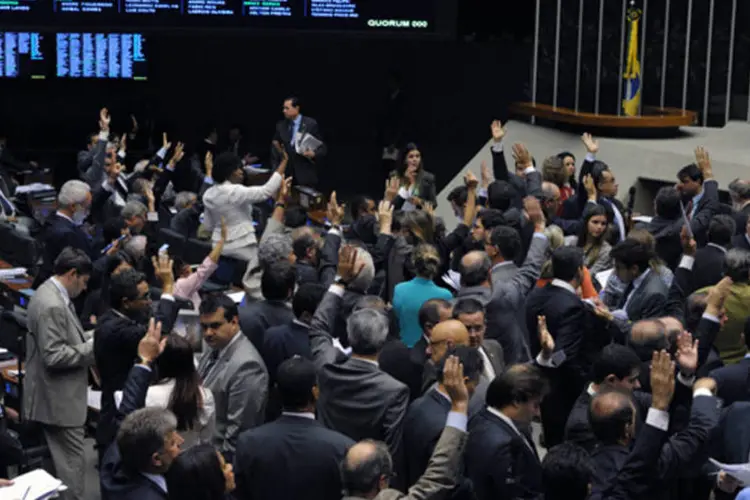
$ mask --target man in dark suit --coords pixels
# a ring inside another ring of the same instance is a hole
[[[711,432],[718,423],[720,411],[714,393],[716,386],[712,379],[700,379],[693,387],[693,403],[688,427],[676,433],[668,442],[664,443],[669,425],[669,415],[666,411],[670,405],[675,388],[675,384],[670,356],[663,351],[655,354],[651,372],[652,402],[645,426],[658,428],[661,432],[662,448],[652,481],[648,481],[639,486],[643,490],[639,498],[661,498],[667,494],[671,486],[675,485],[680,474],[691,464],[700,463],[708,458],[707,443]],[[591,499],[608,499],[605,493],[617,476],[631,451],[631,443],[635,435],[636,411],[630,396],[613,390],[593,397],[590,409],[590,419],[593,431],[600,444],[592,456],[595,468]]]
[[[138,343],[147,331],[152,306],[148,282],[145,275],[133,269],[127,269],[113,276],[109,284],[110,309],[98,319],[94,337],[94,355],[101,379],[102,392],[101,401],[101,410],[97,427],[97,443],[101,457],[115,437],[114,423],[116,414],[114,396],[115,392],[123,389],[130,369],[136,356]],[[174,280],[171,268],[167,259],[163,257],[157,268],[157,274],[162,282],[162,295],[157,306],[155,317],[165,331],[170,333],[178,315],[178,307],[172,295]]]
[[[690,222],[694,237],[699,247],[704,246],[707,240],[708,227],[712,218],[718,211],[720,207],[718,192],[718,183],[713,177],[712,168],[708,153],[700,146],[696,151],[696,163],[683,167],[677,174],[678,182],[677,187],[683,198],[686,216]]]
[[[539,417],[540,404],[548,389],[547,381],[537,367],[529,364],[520,364],[508,369],[491,383],[486,394],[487,407],[471,420],[465,457],[467,473],[472,482],[478,500],[492,500],[500,498],[537,498],[542,492],[542,469],[534,443],[531,437],[531,421]]]
[[[640,392],[633,392],[640,388],[639,376],[641,369],[641,361],[634,351],[629,347],[617,344],[610,344],[603,349],[593,364],[591,382],[583,391],[575,402],[565,425],[565,441],[576,443],[590,453],[595,449],[597,442],[590,425],[589,418],[589,408],[591,400],[598,393],[613,389],[632,395],[634,400],[636,411],[640,416],[639,421],[645,420],[645,414],[650,404],[650,396]]]
[[[696,290],[717,284],[724,275],[726,252],[731,247],[731,243],[735,230],[735,222],[729,215],[716,215],[711,220],[709,226],[706,246],[697,250],[692,276],[692,289]]]
[[[300,112],[300,103],[296,97],[290,97],[284,100],[283,111],[285,119],[277,123],[274,139],[284,146],[289,156],[289,164],[288,175],[293,177],[295,184],[312,187],[316,187],[318,183],[318,166],[325,158],[327,151],[327,147],[322,141],[322,136],[317,121],[311,117],[303,116]],[[299,143],[304,140],[306,135],[310,135],[322,142],[315,150],[307,149],[297,152]],[[275,159],[278,155],[277,148],[272,148],[272,154]]]
[[[510,172],[505,158],[503,141],[505,134],[505,128],[500,121],[496,120],[491,123],[492,141],[491,150],[493,165],[494,180],[488,188],[488,201],[491,208],[505,211],[512,207],[519,209],[523,207],[523,198],[527,196],[538,196],[542,194],[542,178],[540,173],[536,171],[533,158],[523,144],[513,144],[513,153],[516,163],[514,172]]]
[[[736,229],[741,233],[734,236],[732,240],[732,247],[746,250],[750,251],[750,228],[748,222],[750,222],[749,218],[744,227],[743,226]]]
[[[727,186],[729,191],[732,203],[732,207],[734,211],[733,218],[736,224],[736,230],[735,234],[739,236],[744,234],[750,212],[750,182],[746,180],[735,179]]]
[[[478,350],[483,362],[482,378],[489,384],[499,374],[503,372],[505,367],[503,349],[498,341],[485,338],[486,324],[485,311],[483,306],[477,299],[465,298],[457,301],[453,308],[453,318],[461,322],[468,329],[470,346]]]
[[[131,368],[124,387],[122,403],[116,411],[115,426],[117,441],[109,446],[100,469],[100,485],[102,498],[106,500],[131,500],[136,498],[147,500],[166,500],[168,492],[164,475],[179,454],[183,440],[177,431],[177,420],[169,410],[157,407],[144,408],[152,372],[151,366],[161,353],[167,343],[161,337],[161,325],[155,325],[152,319],[147,333],[138,345],[138,357],[141,361]],[[163,440],[153,438],[159,435]]]
[[[94,255],[92,237],[83,230],[82,224],[88,216],[92,201],[91,191],[87,184],[78,180],[72,180],[65,183],[58,194],[58,211],[47,220],[41,239],[43,243],[43,256],[41,268],[34,282],[35,288],[48,279],[52,274],[52,269],[56,258],[64,248],[69,247],[81,250],[94,260],[100,256]]]
[[[355,441],[341,434],[326,428],[315,419],[315,408],[319,393],[315,366],[311,361],[295,355],[282,363],[275,375],[284,413],[278,420],[244,432],[239,437],[234,467],[237,486],[235,497],[243,499],[298,498],[327,500],[341,495],[341,478],[338,465]]]
[[[406,385],[409,385],[413,401],[423,393],[424,374],[428,367],[434,371],[431,358],[436,349],[441,350],[433,342],[432,335],[433,329],[440,323],[452,318],[452,304],[444,299],[431,299],[423,304],[420,308],[418,318],[423,334],[417,343],[411,348],[409,357],[413,370],[413,379]],[[441,346],[447,344],[447,340],[437,345]]]
[[[470,251],[464,255],[460,261],[459,270],[461,277],[461,288],[456,296],[460,299],[463,298],[473,298],[479,300],[485,306],[490,301],[492,293],[490,278],[490,271],[492,267],[492,263],[486,253],[482,251]]]
[[[264,339],[267,328],[288,324],[295,319],[289,302],[294,293],[296,281],[295,268],[286,260],[273,263],[264,270],[261,279],[261,289],[264,299],[259,301],[248,302],[239,309],[240,326],[242,331],[254,345],[260,348],[264,345]]]
[[[482,360],[477,350],[466,346],[462,346],[448,351],[437,367],[438,384],[410,405],[404,424],[404,443],[406,458],[407,487],[415,484],[424,473],[445,425],[446,418],[451,408],[451,400],[443,384],[443,368],[448,356],[457,356],[463,367],[463,372],[470,398],[476,388],[482,371]],[[472,498],[470,483],[465,480],[459,480],[459,484],[451,497],[455,500],[462,498]]]
[[[170,229],[177,232],[187,238],[194,238],[197,234],[198,229],[200,225],[200,215],[202,211],[201,205],[196,198],[184,206],[184,202],[181,209],[175,204],[178,211],[172,218],[169,223]],[[177,197],[178,201],[183,193],[178,193]],[[186,193],[194,197],[195,193]]]
[[[718,388],[717,396],[722,399],[724,406],[728,406],[738,401],[750,401],[750,354],[746,354],[738,363],[725,366],[711,371],[709,376],[716,381]],[[745,322],[743,337],[749,353],[750,351],[750,318],[747,318]]]
[[[583,266],[583,250],[577,247],[560,247],[552,253],[553,281],[543,288],[537,288],[531,292],[526,303],[526,324],[533,353],[539,352],[542,347],[539,342],[539,317],[546,317],[546,326],[554,341],[556,350],[565,359],[554,367],[543,368],[551,382],[552,389],[542,405],[542,419],[546,446],[550,448],[562,442],[567,418],[588,377],[593,362],[600,350],[610,340],[606,330],[595,327],[593,314],[575,292],[582,280]]]
[[[636,223],[636,229],[645,229],[654,236],[657,255],[665,262],[670,269],[674,270],[677,266],[682,253],[680,234],[681,229],[684,224],[681,207],[681,196],[678,190],[672,186],[666,186],[659,189],[654,200],[654,208],[655,214],[649,223]]]
[[[295,265],[297,277],[297,283],[301,285],[307,283],[319,283],[326,287],[330,286],[335,279],[339,248],[342,240],[341,235],[338,229],[332,229],[323,236],[322,247],[320,243],[320,237],[310,226],[302,226],[292,231],[292,245],[296,260]],[[340,220],[332,222],[335,226],[340,224]]]

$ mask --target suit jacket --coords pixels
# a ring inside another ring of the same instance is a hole
[[[732,216],[735,221],[736,226],[736,230],[735,235],[740,236],[745,234],[747,221],[750,214],[750,203],[744,206],[738,211],[733,212]]]
[[[742,360],[735,364],[725,366],[712,371],[709,376],[716,381],[718,388],[717,396],[723,400],[724,407],[739,401],[750,401],[750,358],[745,357]]]
[[[54,262],[64,248],[69,247],[82,250],[93,259],[99,256],[94,255],[93,243],[91,238],[84,230],[81,226],[77,226],[70,219],[54,214],[50,216],[45,225],[41,239],[43,244],[43,254],[42,264],[39,273],[34,282],[35,286],[38,286],[52,276]]]
[[[88,369],[94,362],[93,341],[84,331],[73,309],[66,304],[65,298],[52,280],[47,280],[36,292],[29,303],[28,314],[28,325],[29,333],[26,337],[26,355],[23,400],[23,417],[29,420],[62,427],[78,427],[84,425],[87,413]]]
[[[744,230],[743,233],[739,235],[734,236],[732,240],[732,248],[738,248],[750,251],[750,242]]]
[[[722,411],[719,423],[714,430],[712,435],[710,456],[720,462],[732,464],[746,463],[750,454],[750,426],[746,425],[750,417],[750,402],[736,402]],[[715,499],[720,500],[734,499],[735,495],[723,493],[717,488],[715,492]],[[705,472],[713,471],[718,472],[713,465],[708,465]]]
[[[292,122],[286,120],[282,120],[277,123],[274,139],[283,144],[289,157],[289,164],[287,168],[287,176],[293,176],[295,184],[316,187],[318,183],[318,166],[324,159],[327,153],[327,147],[324,142],[315,152],[315,158],[311,160],[297,153],[291,142]],[[297,139],[304,134],[309,134],[322,141],[323,140],[320,129],[316,120],[310,117],[302,116],[297,135]],[[274,165],[278,164],[280,159],[277,151],[272,147],[272,157]]]
[[[425,472],[416,484],[412,486],[406,494],[394,489],[381,490],[373,500],[422,500],[442,498],[456,486],[456,478],[466,443],[467,433],[454,428],[445,426]],[[341,500],[365,500],[361,497],[346,496]]]
[[[218,450],[229,460],[233,457],[237,439],[241,431],[257,426],[263,423],[269,384],[268,373],[262,358],[251,342],[239,331],[232,342],[221,351],[215,365],[209,370],[209,365],[212,349],[204,353],[199,362],[198,371],[203,379],[203,386],[213,392],[216,408],[216,432],[214,443]]]
[[[708,245],[697,250],[693,267],[692,280],[693,280],[692,289],[698,289],[714,285],[723,278],[725,263],[726,249],[709,243]]]
[[[708,457],[708,443],[710,432],[718,425],[720,413],[716,397],[700,396],[694,399],[689,424],[687,428],[675,434],[664,444],[666,433],[647,424],[639,435],[638,439],[654,434],[654,439],[663,443],[658,460],[652,466],[651,479],[638,486],[644,491],[637,498],[666,498],[669,489],[676,481],[681,473],[692,464],[705,462]],[[593,454],[594,473],[591,498],[596,500],[610,498],[602,493],[609,489],[631,453],[630,448],[620,445],[601,445]]]
[[[192,238],[196,236],[200,223],[200,210],[195,206],[183,209],[173,216],[170,222],[170,228],[187,238]]]
[[[542,468],[534,444],[529,442],[499,417],[485,409],[471,419],[469,427],[469,436],[465,458],[467,473],[472,482],[478,500],[537,498],[542,492]]]
[[[239,308],[239,318],[240,326],[242,331],[257,349],[261,349],[264,344],[265,335],[267,330],[272,327],[284,325],[291,323],[295,318],[289,303],[278,301],[260,300],[262,301],[249,302]]]
[[[515,189],[516,195],[511,202],[511,206],[520,209],[523,207],[523,198],[527,196],[541,196],[541,191],[542,177],[539,171],[530,172],[522,178],[509,171],[506,159],[502,148],[497,149],[494,145],[491,149],[493,164],[493,172],[495,181],[503,181],[507,182]]]
[[[718,182],[713,179],[703,182],[703,195],[694,210],[694,214],[690,221],[692,232],[699,248],[705,246],[707,242],[708,229],[710,222],[714,215],[718,213],[720,206],[718,188]]]
[[[351,358],[342,363],[328,364],[324,366],[319,375],[320,397],[318,401],[318,417],[325,426],[348,436],[356,441],[368,438],[383,441],[388,445],[392,455],[397,462],[401,447],[403,424],[409,400],[409,388],[381,370],[376,363],[356,358]]]
[[[468,287],[463,287],[458,291],[456,301],[465,298],[471,298],[477,300],[485,306],[488,304],[492,296],[492,291],[491,287],[479,285],[480,286]]]
[[[424,170],[423,170],[418,174],[417,185],[414,195],[424,201],[432,203],[433,207],[436,206],[437,200],[436,180],[434,174]],[[395,210],[400,210],[407,200],[398,195],[394,200],[393,204]],[[391,176],[399,174],[393,172]]]
[[[239,437],[234,466],[237,488],[234,494],[237,499],[294,499],[325,500],[341,497],[341,480],[339,465],[354,441],[339,433],[326,428],[318,421],[295,415],[282,415],[278,420],[243,432]],[[294,474],[294,479],[290,480],[289,473]]]
[[[157,500],[166,500],[167,494],[152,481],[139,472],[129,470],[122,465],[121,458],[117,444],[113,443],[106,451],[100,469],[100,487],[102,500],[130,500],[134,499]],[[151,371],[139,365],[132,367],[129,374],[123,390],[123,397],[120,407],[116,410],[115,431],[117,431],[125,417],[134,411],[145,406],[146,395],[152,375]]]
[[[525,322],[525,305],[526,297],[533,288],[541,273],[541,267],[544,262],[548,243],[547,238],[534,236],[528,253],[522,267],[516,271],[514,263],[507,263],[500,266],[495,266],[492,271],[492,297],[486,307],[487,329],[487,337],[497,340],[503,347],[505,366],[528,360],[531,356],[527,339],[527,334]]]
[[[632,296],[626,308],[627,315],[630,321],[634,322],[639,320],[660,317],[667,303],[668,289],[658,273],[650,270],[648,274],[638,288],[632,291]]]
[[[413,349],[408,348],[399,338],[394,338],[387,341],[379,353],[378,358],[379,366],[383,371],[404,384],[409,388],[410,397],[410,401],[412,401],[421,395],[422,381],[422,377],[424,369],[424,364],[420,364],[412,358],[415,354]]]
[[[646,229],[654,236],[656,253],[667,265],[671,270],[675,270],[679,263],[682,253],[682,247],[680,237],[681,229],[683,225],[683,221],[681,217],[676,220],[665,219],[656,214],[649,223],[637,223],[635,229]]]
[[[295,266],[297,274],[297,282],[299,286],[307,283],[320,284],[327,287],[334,283],[338,262],[338,254],[342,239],[338,233],[329,231],[324,237],[324,242],[319,255],[319,261],[317,265],[298,259]]]
[[[97,443],[105,447],[115,438],[114,429],[115,408],[114,393],[123,389],[129,372],[137,358],[138,344],[147,332],[147,325],[133,320],[112,309],[110,309],[98,319],[94,337],[94,352],[96,364],[100,375],[102,388],[100,417],[97,427]],[[162,322],[162,331],[171,332],[179,311],[177,303],[171,298],[165,297],[157,303],[156,321]]]
[[[82,179],[89,184],[93,191],[100,188],[105,175],[104,168],[105,157],[106,155],[107,140],[97,140],[93,148],[89,150],[79,151],[77,159],[77,168]]]

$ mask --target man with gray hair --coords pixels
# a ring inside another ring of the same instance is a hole
[[[258,266],[252,267],[249,263],[243,278],[243,286],[248,297],[254,300],[263,300],[263,295],[261,289],[261,278],[264,270],[274,263],[283,260],[287,260],[292,264],[295,262],[292,245],[292,241],[290,235],[279,233],[274,233],[263,237],[258,247]]]
[[[175,201],[175,208],[179,211],[172,217],[169,228],[188,238],[196,236],[200,223],[200,214],[202,209],[197,201],[197,197],[195,193],[184,191],[177,194]]]
[[[91,237],[82,226],[89,214],[92,203],[92,195],[89,187],[85,182],[78,180],[70,180],[63,185],[58,194],[58,208],[56,213],[49,218],[41,238],[43,245],[43,253],[41,269],[34,282],[34,289],[51,276],[54,262],[64,248],[69,247],[82,250],[91,258],[96,258]]]
[[[133,200],[127,202],[123,207],[121,213],[121,217],[125,220],[126,224],[130,230],[131,234],[141,234],[149,218],[149,212],[148,207],[139,201]]]

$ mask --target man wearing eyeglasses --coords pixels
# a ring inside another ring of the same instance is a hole
[[[484,306],[478,300],[471,298],[466,298],[458,301],[454,306],[453,317],[461,322],[469,332],[469,345],[477,349],[483,361],[483,369],[482,376],[488,383],[504,371],[504,359],[502,346],[495,340],[485,338],[486,323]]]

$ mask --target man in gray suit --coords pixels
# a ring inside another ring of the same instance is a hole
[[[84,429],[87,413],[88,368],[94,364],[93,335],[84,331],[71,301],[80,295],[86,288],[92,269],[92,262],[82,250],[65,247],[55,261],[52,276],[39,287],[30,301],[28,311],[28,323],[29,333],[26,338],[26,360],[22,410],[24,418],[41,424],[58,476],[68,488],[67,498],[83,500],[85,484]]]
[[[457,299],[468,298],[472,298],[478,300],[484,307],[491,300],[492,293],[490,272],[492,268],[492,263],[486,253],[482,251],[472,251],[463,256],[460,262],[459,271],[461,278],[461,288],[457,295]]]
[[[515,229],[505,226],[496,226],[487,237],[485,249],[493,264],[491,271],[492,295],[486,306],[487,328],[487,336],[499,341],[502,346],[506,366],[532,359],[525,326],[525,299],[538,281],[546,256],[548,241],[544,233],[545,221],[539,202],[536,198],[525,198],[524,204],[529,223],[534,224],[534,234],[525,260],[520,269],[513,262],[521,251],[521,237]]]
[[[451,399],[451,409],[447,417],[445,427],[431,457],[425,472],[406,494],[389,487],[389,483],[394,475],[394,461],[384,444],[369,439],[359,442],[350,449],[341,465],[342,482],[346,495],[343,500],[425,500],[443,498],[456,486],[456,480],[459,475],[467,435],[466,431],[469,394],[464,379],[462,366],[455,356],[451,356],[446,362],[443,374],[443,386]]]
[[[212,391],[216,406],[216,432],[213,443],[229,463],[233,460],[236,443],[241,431],[264,424],[265,407],[269,388],[269,379],[266,367],[259,353],[248,338],[240,331],[237,304],[223,293],[207,296],[202,302],[199,309],[201,326],[204,333],[204,339],[209,348],[203,355],[199,362],[198,371],[202,378],[204,386]]]

